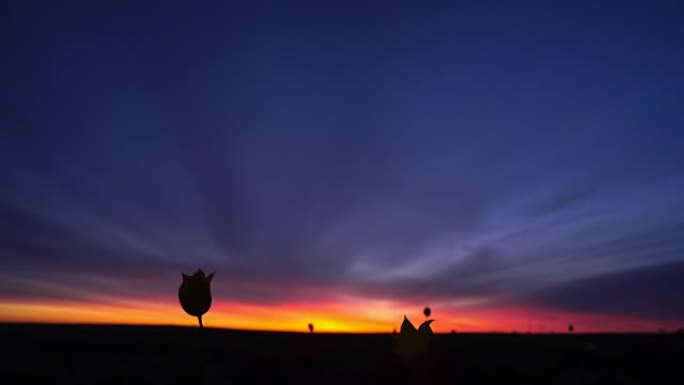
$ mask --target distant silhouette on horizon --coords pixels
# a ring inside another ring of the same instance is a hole
[[[433,335],[433,332],[430,325],[435,320],[428,320],[423,322],[417,329],[405,315],[401,326],[400,333],[395,337],[398,345],[397,352],[403,357],[408,360],[412,360],[427,353],[430,346],[430,341]]]

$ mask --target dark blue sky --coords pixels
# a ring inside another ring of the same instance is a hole
[[[290,299],[291,293],[262,287],[238,292],[230,289],[231,280],[300,282],[375,298],[414,297],[418,300],[485,299],[489,307],[512,301],[552,308],[684,320],[684,243],[684,11],[679,1],[561,2],[416,2],[223,2],[218,6],[130,0],[72,3],[13,1],[1,5],[2,83],[0,162],[0,296],[72,298],[82,292],[159,293],[166,289],[126,278],[130,272],[161,277],[201,266],[224,279],[217,296],[270,303]]]

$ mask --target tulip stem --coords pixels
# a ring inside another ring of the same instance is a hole
[[[199,325],[200,329],[203,329],[203,325],[202,316],[198,316]]]

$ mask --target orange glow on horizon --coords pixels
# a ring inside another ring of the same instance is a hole
[[[383,333],[398,330],[405,313],[415,324],[423,322],[422,307],[374,300],[329,302],[312,304],[286,303],[275,305],[258,305],[216,300],[211,309],[204,317],[204,323],[207,327],[255,330],[305,332],[308,323],[313,323],[317,332],[330,332]],[[462,332],[566,332],[568,324],[573,324],[577,332],[610,332],[655,331],[661,328],[671,329],[679,327],[676,322],[611,315],[577,313],[525,307],[481,309],[445,309],[433,308],[433,318],[437,320],[432,325],[436,332],[448,332],[453,329]],[[119,304],[104,304],[47,300],[24,300],[0,299],[0,322],[64,323],[162,325],[197,326],[197,320],[183,312],[178,304],[167,301],[143,300],[123,301]]]

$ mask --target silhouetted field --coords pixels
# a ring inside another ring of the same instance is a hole
[[[671,334],[638,334],[584,335],[472,334],[436,335],[434,341],[435,356],[428,375],[414,371],[394,352],[395,342],[392,334],[312,334],[233,331],[207,328],[202,333],[198,329],[175,327],[46,325],[0,324],[0,340],[2,344],[0,375],[3,384],[43,383],[86,384],[246,384],[255,383],[278,384],[409,384],[413,383],[472,384],[684,384],[684,336]]]

